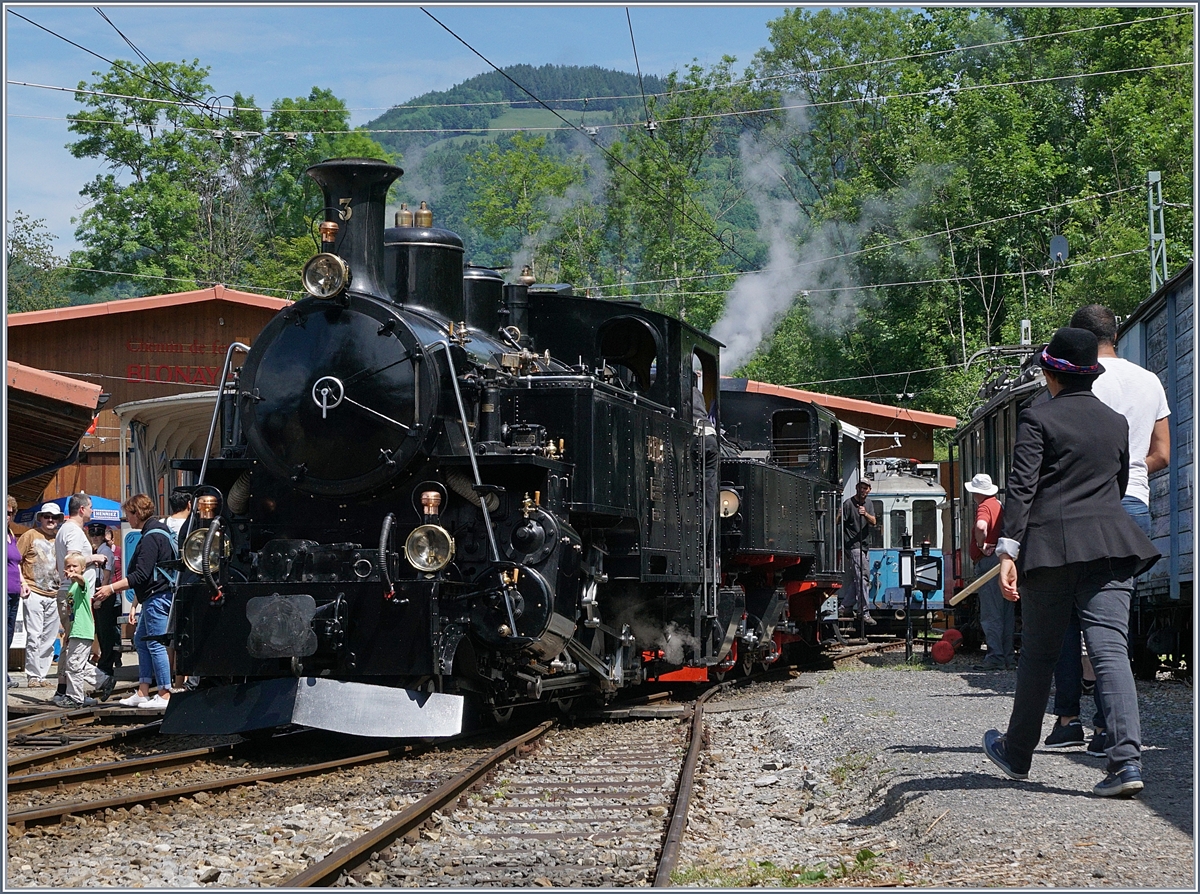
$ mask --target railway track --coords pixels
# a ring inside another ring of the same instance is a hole
[[[413,756],[427,749],[419,745],[406,744],[390,749],[346,753],[346,748],[333,760],[305,761],[302,756],[308,742],[325,738],[306,730],[277,736],[267,740],[246,741],[166,752],[145,757],[9,777],[7,823],[19,831],[29,826],[62,822],[65,818],[175,801],[202,793],[209,794],[240,787],[300,779],[369,764]],[[329,752],[328,745],[318,741],[309,750]],[[300,761],[294,766],[278,766],[290,759]]]
[[[361,885],[399,887],[423,884],[432,877],[456,886],[590,885],[645,884],[668,886],[686,824],[695,769],[703,739],[703,701],[718,690],[712,689],[695,703],[689,729],[669,720],[564,729],[548,721],[507,741],[416,804],[283,883],[285,887]]]
[[[683,814],[674,806],[680,768],[687,733],[679,719],[642,720],[625,705],[622,723],[583,721],[576,728],[555,728],[547,745],[557,764],[539,778],[545,754],[525,754],[529,741],[547,736],[553,724],[546,723],[504,743],[497,731],[433,745],[413,744],[367,752],[332,755],[329,734],[307,731],[269,740],[215,744],[74,766],[33,765],[9,775],[7,812],[9,861],[14,884],[37,883],[39,868],[70,863],[99,839],[157,841],[154,860],[142,858],[85,869],[112,879],[103,884],[170,886],[181,878],[219,885],[331,885],[354,873],[368,874],[389,842],[411,849],[411,837],[427,844],[455,811],[503,827],[483,852],[470,853],[470,831],[462,866],[492,867],[498,884],[518,884],[524,863],[516,858],[522,838],[554,850],[571,869],[568,879],[635,873],[643,885],[652,878],[668,821],[675,814],[680,834]],[[660,694],[644,697],[638,709],[671,712]],[[511,865],[502,867],[491,859],[502,846],[512,850]],[[555,811],[564,825],[549,834],[544,825]],[[47,715],[39,719],[47,730],[66,718]],[[567,860],[565,855],[574,845],[593,852]],[[302,762],[305,740],[308,750],[326,759]],[[527,829],[533,837],[506,833],[509,827]],[[203,859],[178,857],[183,851],[205,855]],[[97,881],[95,875],[78,875],[79,883]],[[538,814],[528,821],[521,804]],[[37,731],[31,721],[23,735]],[[180,840],[174,830],[188,829]]]

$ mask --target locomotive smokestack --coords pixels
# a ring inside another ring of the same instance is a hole
[[[377,160],[364,158],[344,158],[326,161],[309,167],[306,172],[322,187],[324,195],[324,219],[339,226],[333,251],[349,264],[351,274],[350,291],[386,298],[383,271],[383,239],[386,195],[391,184],[404,173],[399,167]]]

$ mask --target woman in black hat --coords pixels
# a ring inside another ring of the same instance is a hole
[[[1038,742],[1050,686],[1072,605],[1077,609],[1090,656],[1105,697],[1105,713],[1109,738],[1107,777],[1092,790],[1100,796],[1133,796],[1143,788],[1140,760],[1140,726],[1135,685],[1128,657],[1128,625],[1133,579],[1160,556],[1120,504],[1129,478],[1128,424],[1123,416],[1107,407],[1091,393],[1092,382],[1104,369],[1098,362],[1096,337],[1086,329],[1058,329],[1039,360],[1052,399],[1027,408],[1019,414],[1002,531],[995,553],[1001,555],[1000,578],[1004,598],[1022,603],[1022,646],[1013,708],[1006,735],[990,729],[983,737],[985,753],[1009,778],[1025,780]]]

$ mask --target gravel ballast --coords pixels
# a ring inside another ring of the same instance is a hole
[[[710,737],[675,883],[698,886],[784,885],[990,887],[1097,887],[1195,890],[1193,687],[1166,678],[1138,684],[1143,740],[1144,793],[1132,800],[1101,799],[1090,792],[1104,774],[1104,759],[1086,756],[1082,748],[1036,752],[1028,782],[1011,782],[982,754],[981,739],[985,729],[1007,727],[1016,672],[976,673],[962,656],[944,667],[906,665],[902,655],[887,654],[844,663],[837,670],[801,674],[789,682],[755,684],[714,699],[706,712]],[[1091,698],[1084,697],[1083,716],[1092,716]],[[1043,739],[1054,717],[1047,713]]]

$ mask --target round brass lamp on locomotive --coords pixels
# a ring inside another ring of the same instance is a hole
[[[350,270],[348,264],[338,255],[324,251],[310,259],[305,266],[302,275],[303,286],[310,295],[317,298],[330,298],[342,292],[350,282]]]
[[[417,570],[426,573],[434,573],[447,566],[454,557],[454,539],[444,528],[433,524],[424,524],[414,529],[407,538],[404,548],[406,559]]]

